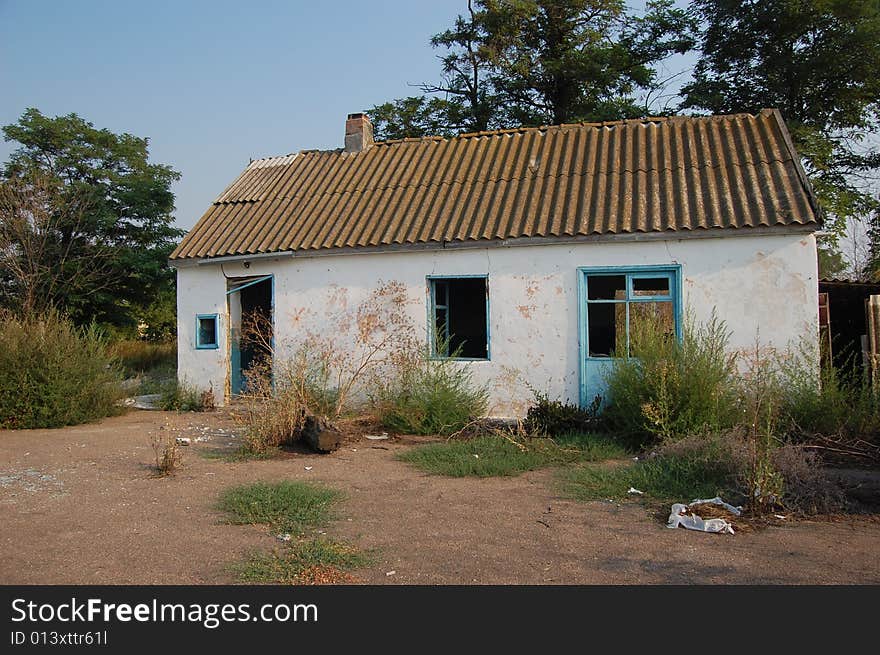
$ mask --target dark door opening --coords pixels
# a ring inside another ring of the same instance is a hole
[[[273,299],[273,280],[271,276],[260,278],[244,278],[230,279],[227,293],[230,319],[230,339],[231,393],[236,395],[247,391],[247,372],[262,369],[271,374],[272,354],[274,347]]]

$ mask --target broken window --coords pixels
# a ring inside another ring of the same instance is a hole
[[[629,356],[633,338],[648,331],[659,332],[674,338],[678,330],[674,298],[675,272],[657,272],[598,273],[586,275],[587,332],[588,356],[597,358]]]
[[[436,357],[453,357],[465,359],[488,359],[488,283],[486,277],[455,277],[429,279],[431,296],[431,334],[432,355]]]
[[[218,314],[201,314],[197,315],[196,338],[196,349],[214,349],[218,348]]]

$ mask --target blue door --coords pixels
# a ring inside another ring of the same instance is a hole
[[[586,407],[598,402],[602,404],[607,403],[606,380],[615,359],[629,356],[631,337],[643,329],[660,329],[681,339],[680,266],[649,266],[629,268],[579,268],[581,369],[581,405]]]

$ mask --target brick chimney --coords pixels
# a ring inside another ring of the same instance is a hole
[[[352,113],[347,116],[345,128],[345,152],[353,153],[360,152],[367,149],[374,143],[373,136],[373,126],[368,116],[364,113]]]

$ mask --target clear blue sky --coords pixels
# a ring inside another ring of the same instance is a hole
[[[177,224],[188,229],[251,159],[312,148],[333,148],[342,146],[345,115],[394,98],[416,93],[406,84],[436,80],[440,66],[427,40],[466,9],[466,0],[280,1],[179,0],[103,1],[0,0],[0,126],[15,122],[26,108],[35,107],[52,116],[75,112],[98,127],[150,138],[151,161],[171,165],[183,174],[175,187]],[[0,161],[5,161],[15,145],[0,141]]]

